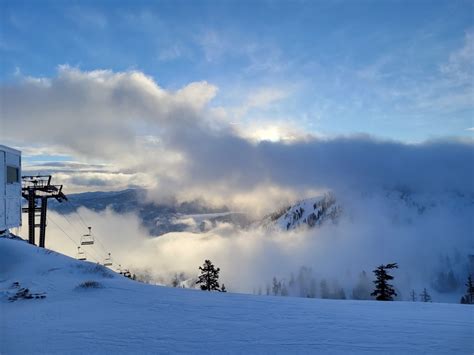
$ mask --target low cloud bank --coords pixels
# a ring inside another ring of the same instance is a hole
[[[393,273],[397,276],[394,283],[400,292],[401,299],[408,299],[411,288],[420,291],[425,287],[435,295],[435,301],[457,301],[463,291],[462,286],[470,266],[467,255],[474,254],[472,239],[473,223],[469,217],[474,211],[472,200],[464,197],[452,198],[405,199],[398,194],[346,197],[339,199],[344,207],[343,215],[337,224],[326,224],[319,228],[286,232],[270,231],[262,228],[240,229],[228,224],[221,224],[210,231],[200,234],[187,232],[171,233],[155,238],[149,237],[134,214],[118,215],[109,210],[99,213],[83,209],[79,213],[93,226],[93,231],[107,250],[111,252],[116,262],[151,281],[170,285],[175,274],[184,273],[187,278],[197,277],[199,267],[205,259],[210,259],[221,268],[221,279],[232,292],[255,292],[266,289],[274,276],[288,284],[292,275],[297,276],[302,265],[311,268],[318,287],[323,278],[331,284],[337,283],[350,298],[363,269],[372,280],[371,270],[381,263],[398,262],[401,268]],[[62,251],[73,256],[76,250],[74,246],[55,225],[49,224],[48,244],[51,248]],[[53,220],[78,241],[80,225],[73,215],[68,216],[70,223],[59,215],[51,213]],[[447,277],[449,271],[453,273],[457,284],[447,287],[440,278]],[[97,244],[89,257],[98,258],[105,253]]]

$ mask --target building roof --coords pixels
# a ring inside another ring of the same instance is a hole
[[[0,151],[3,151],[8,152],[14,154],[21,155],[21,151],[7,146],[3,145],[0,144]]]

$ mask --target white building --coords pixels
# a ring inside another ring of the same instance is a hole
[[[21,152],[17,150],[1,145],[0,146],[0,234],[4,231],[11,228],[18,227],[21,225],[21,202],[22,198],[21,181]]]

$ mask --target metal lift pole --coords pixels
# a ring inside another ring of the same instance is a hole
[[[46,221],[47,205],[48,197],[42,197],[41,200],[41,205],[40,226],[40,232],[39,243],[39,247],[44,248],[45,246],[46,226]]]
[[[32,189],[28,189],[27,200],[28,198],[28,240],[29,244],[35,244],[35,211],[36,207],[35,202],[35,191]]]

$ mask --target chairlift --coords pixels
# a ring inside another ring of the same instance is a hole
[[[104,263],[103,265],[106,266],[111,266],[113,265],[111,257],[111,253],[108,253],[108,257],[105,258]]]
[[[87,260],[85,253],[78,245],[77,259],[80,260],[84,261]]]
[[[89,232],[81,237],[81,245],[93,245],[94,243],[94,239],[91,233],[91,227],[88,227]]]

